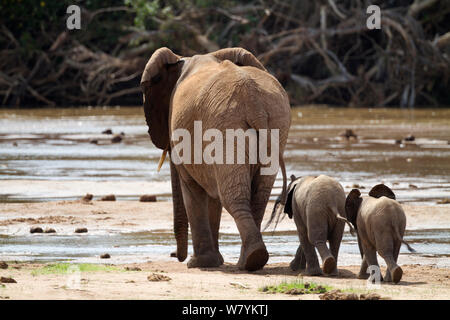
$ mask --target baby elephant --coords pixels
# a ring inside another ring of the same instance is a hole
[[[396,265],[400,249],[402,243],[406,244],[410,251],[415,251],[403,240],[406,224],[406,216],[400,204],[395,200],[395,196],[392,190],[383,184],[379,184],[372,188],[368,197],[361,197],[361,193],[357,189],[353,189],[347,197],[345,206],[347,217],[357,231],[358,243],[362,259],[363,259],[359,275],[359,278],[368,278],[367,270],[368,266],[373,265],[378,266],[377,251],[387,264],[387,269],[384,281],[398,283],[401,279],[403,272],[400,266]]]
[[[293,217],[296,224],[299,235],[300,243],[294,259],[290,265],[291,269],[295,271],[299,270],[303,272],[307,275],[321,275],[323,269],[323,273],[330,275],[338,275],[337,262],[339,249],[343,234],[345,222],[349,223],[345,218],[345,194],[341,185],[335,180],[330,177],[323,175],[317,177],[307,176],[298,179],[291,175],[292,180],[288,188],[289,192],[284,211],[291,218]],[[322,260],[322,271],[320,267],[315,248],[317,248]],[[326,244],[327,239],[329,242],[329,249]]]

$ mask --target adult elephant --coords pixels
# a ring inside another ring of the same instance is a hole
[[[287,94],[278,81],[268,73],[259,61],[249,52],[241,48],[230,48],[203,55],[180,57],[167,48],[160,48],[153,53],[146,66],[142,76],[141,85],[144,96],[144,110],[152,142],[160,149],[171,152],[170,165],[174,213],[174,230],[177,243],[177,259],[183,262],[187,257],[188,221],[191,229],[194,253],[187,267],[215,267],[224,263],[218,247],[218,236],[222,206],[232,215],[240,233],[242,244],[238,267],[249,271],[261,269],[268,261],[268,253],[259,230],[278,168],[270,174],[261,174],[268,165],[261,162],[252,163],[248,161],[254,151],[245,145],[245,161],[231,164],[218,161],[208,164],[203,161],[185,161],[181,163],[174,161],[173,151],[177,143],[174,133],[183,131],[196,135],[195,121],[201,121],[201,132],[211,129],[224,135],[228,129],[254,129],[259,143],[262,136],[261,129],[279,132],[277,156],[283,173],[283,198],[285,203],[286,193],[286,175],[282,156],[290,127],[290,108]],[[265,151],[270,154],[272,143],[268,143]],[[191,141],[192,151],[197,147]],[[203,151],[207,142],[202,141]],[[233,140],[233,146],[239,145]]]

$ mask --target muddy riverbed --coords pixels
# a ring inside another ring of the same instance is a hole
[[[72,200],[87,192],[94,192],[99,195],[113,193],[121,199],[137,199],[142,192],[159,194],[170,199],[169,167],[166,163],[158,174],[156,169],[161,152],[150,143],[142,108],[82,108],[69,109],[0,110],[0,201],[11,202],[58,200]],[[450,109],[358,109],[311,106],[292,109],[292,123],[285,156],[288,174],[304,175],[325,173],[338,179],[348,192],[355,183],[361,186],[363,192],[381,181],[393,187],[401,202],[432,203],[450,196]],[[347,139],[339,135],[349,128],[358,136]],[[121,143],[110,143],[113,136],[122,134]],[[273,193],[278,194],[281,183],[280,173]],[[394,142],[412,135],[415,141]],[[113,135],[101,134],[105,129],[112,129]],[[55,181],[53,188],[43,182]]]
[[[100,262],[99,255],[105,252],[111,253],[113,263],[144,262],[150,260],[167,260],[174,247],[170,203],[165,206],[165,218],[160,221],[152,214],[143,212],[141,220],[131,222],[126,219],[135,212],[136,201],[141,194],[156,194],[159,200],[170,201],[169,167],[166,163],[159,173],[155,172],[161,152],[150,144],[142,108],[86,108],[70,109],[0,110],[0,260]],[[335,177],[344,187],[347,193],[357,184],[364,195],[375,184],[383,182],[393,188],[399,201],[407,207],[414,222],[408,224],[406,237],[417,250],[417,254],[410,254],[403,248],[401,257],[402,263],[418,263],[449,267],[450,205],[436,203],[450,197],[450,111],[446,109],[346,109],[310,106],[292,109],[292,124],[285,156],[288,175],[293,174],[299,176],[325,174]],[[293,222],[285,218],[285,227],[264,235],[271,255],[270,263],[289,262],[298,244]],[[72,206],[72,201],[80,198],[88,192],[94,194],[94,200],[106,194],[115,194],[119,202],[108,204],[113,207],[105,211],[117,212],[121,220],[114,225],[114,216],[91,211],[92,219],[79,218],[81,205]],[[226,261],[233,262],[238,258],[240,240],[232,222],[221,227],[221,249]],[[345,233],[339,262],[344,265],[358,264],[360,260],[355,238]],[[29,227],[36,224],[56,227],[57,234],[29,235]],[[88,227],[89,233],[85,235],[74,234],[72,229],[78,225]],[[72,220],[41,220],[46,216],[73,216]],[[271,200],[280,192],[281,177],[279,173]],[[347,139],[340,135],[349,128],[358,136]],[[110,142],[116,134],[122,138],[120,143]],[[114,134],[101,134],[106,129],[110,129]],[[414,135],[414,141],[401,140]],[[439,211],[439,216],[427,213]]]

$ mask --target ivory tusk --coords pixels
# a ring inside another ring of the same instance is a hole
[[[167,153],[168,149],[165,149],[162,154],[160,158],[157,170],[157,172],[159,172],[165,160]]]

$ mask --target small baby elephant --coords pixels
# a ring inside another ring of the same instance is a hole
[[[345,222],[349,223],[345,218],[345,195],[344,190],[340,184],[332,178],[324,175],[317,176],[319,177],[308,176],[296,179],[295,176],[291,176],[291,182],[288,188],[288,196],[284,211],[291,218],[293,217],[297,227],[300,241],[300,245],[293,260],[290,265],[291,269],[295,271],[299,270],[308,275],[322,275],[322,272],[329,275],[338,275],[337,265],[338,253],[344,230]],[[322,260],[322,271],[320,267],[315,248],[317,248]],[[326,244],[327,239],[329,242],[329,249]]]
[[[406,224],[406,216],[400,204],[395,199],[395,195],[392,190],[383,184],[378,184],[371,189],[368,197],[361,197],[361,193],[358,189],[354,189],[348,194],[345,205],[347,218],[353,225],[357,232],[358,243],[362,259],[363,259],[359,274],[359,278],[364,279],[369,277],[367,270],[368,266],[373,265],[378,266],[377,251],[387,264],[387,270],[383,281],[398,283],[401,279],[403,272],[400,266],[397,265],[397,260],[402,242],[407,246],[409,251],[414,252],[407,242],[403,240]]]

